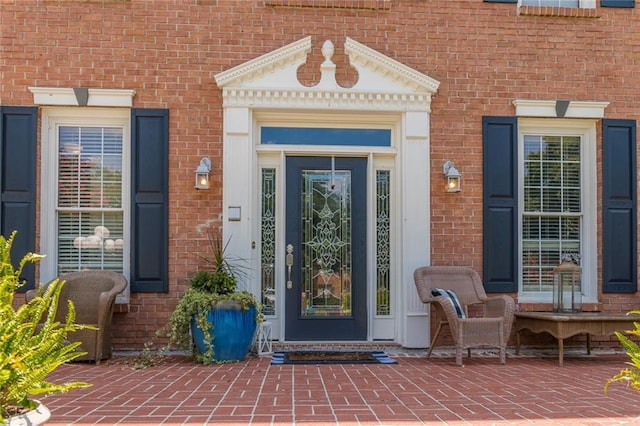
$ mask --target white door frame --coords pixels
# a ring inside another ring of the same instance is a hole
[[[438,82],[349,38],[345,40],[344,51],[358,74],[358,82],[350,88],[339,87],[335,79],[335,65],[331,60],[334,53],[333,44],[324,42],[322,53],[325,59],[321,66],[321,80],[315,87],[306,87],[298,82],[296,73],[311,49],[310,36],[216,75],[216,81],[223,91],[223,231],[225,240],[232,236],[228,249],[233,255],[252,260],[254,265],[259,265],[259,202],[260,196],[259,169],[266,164],[275,167],[280,178],[277,188],[283,192],[284,156],[288,153],[317,155],[345,153],[370,157],[369,186],[378,160],[394,171],[394,256],[395,312],[392,319],[392,340],[406,347],[426,347],[428,343],[428,312],[418,298],[413,282],[413,272],[416,268],[430,263],[430,187],[429,118],[431,97],[437,90]],[[382,122],[393,128],[392,146],[384,149],[367,147],[320,147],[259,145],[259,128],[263,123],[308,124],[311,118],[314,126],[350,127],[368,127]],[[369,340],[387,334],[388,325],[379,327],[371,313]],[[259,272],[240,284],[256,294],[260,293]],[[274,325],[274,338],[282,338],[283,311],[270,319]],[[276,264],[284,264],[284,236],[278,235]],[[275,292],[283,292],[284,275],[276,275],[278,282]],[[229,220],[229,211],[237,212],[239,206],[241,213],[240,220]],[[276,223],[284,233],[282,223]],[[369,219],[370,232],[373,221]],[[374,311],[369,303],[369,312]]]

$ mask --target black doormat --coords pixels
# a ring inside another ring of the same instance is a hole
[[[311,350],[309,351],[296,351],[276,352],[272,355],[271,364],[352,364],[371,364],[375,363],[388,364],[394,364],[398,362],[382,351],[323,351]]]

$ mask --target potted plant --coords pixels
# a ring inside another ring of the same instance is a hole
[[[247,291],[237,289],[238,278],[246,275],[241,260],[232,258],[225,253],[229,242],[223,243],[220,234],[209,232],[208,237],[212,257],[199,256],[204,269],[196,272],[190,280],[191,285],[182,296],[170,318],[167,332],[170,345],[189,351],[196,362],[207,364],[211,363],[232,362],[243,360],[247,355],[253,339],[257,325],[262,319],[261,305],[253,294]]]
[[[67,333],[90,327],[76,324],[73,303],[69,303],[69,314],[64,323],[56,322],[55,317],[64,281],[55,280],[47,286],[45,291],[27,303],[14,308],[14,300],[17,289],[24,284],[19,278],[27,262],[35,263],[44,256],[29,253],[23,257],[16,271],[11,263],[10,252],[16,231],[7,239],[0,235],[0,424],[43,424],[49,417],[49,411],[36,400],[32,399],[32,395],[44,395],[65,392],[75,388],[91,386],[83,382],[53,383],[47,380],[47,376],[61,365],[86,354],[78,350],[79,342],[71,343],[67,341]]]

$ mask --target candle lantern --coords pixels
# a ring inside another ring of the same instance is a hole
[[[554,312],[577,312],[581,311],[582,298],[581,281],[581,268],[573,262],[567,260],[563,260],[560,265],[554,268],[553,299],[553,308]]]

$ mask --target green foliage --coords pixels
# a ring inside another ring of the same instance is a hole
[[[68,314],[63,323],[57,322],[55,318],[64,281],[56,280],[49,284],[43,292],[29,302],[15,309],[13,305],[16,290],[25,283],[19,279],[25,264],[40,261],[43,256],[31,253],[24,255],[16,271],[11,263],[10,252],[16,231],[7,239],[0,235],[0,423],[4,423],[15,407],[34,408],[34,403],[31,396],[66,392],[75,388],[91,386],[83,382],[69,382],[58,384],[48,381],[47,376],[61,365],[87,353],[76,350],[81,343],[68,343],[67,338],[68,333],[81,329],[90,327],[75,324],[75,310],[73,304],[69,302]]]
[[[237,279],[243,277],[247,277],[246,268],[246,261],[228,255],[227,250],[229,242],[223,243],[222,236],[218,233],[211,231],[207,231],[207,240],[210,252],[210,256],[197,256],[205,268],[195,273],[191,280],[192,287],[211,293],[224,294],[229,294],[236,291],[237,283]]]
[[[610,384],[614,382],[627,382],[633,389],[640,391],[640,346],[624,334],[620,332],[615,332],[616,335],[625,349],[630,361],[626,363],[629,367],[623,369],[616,375],[608,380],[605,385],[605,393],[606,393]],[[640,337],[640,322],[634,322],[634,329],[627,331],[627,335]],[[640,310],[634,310],[628,313],[631,314],[640,314]]]
[[[209,232],[208,237],[211,253],[210,257],[198,256],[206,268],[196,272],[190,281],[191,285],[181,298],[171,316],[167,326],[162,332],[168,337],[169,345],[190,352],[194,361],[205,364],[217,362],[214,357],[214,346],[211,332],[214,326],[206,317],[209,310],[229,301],[236,303],[241,309],[246,310],[251,306],[256,306],[256,323],[263,321],[261,305],[251,292],[237,290],[237,277],[246,276],[245,264],[242,260],[230,257],[226,252],[229,241],[223,244],[221,235]],[[207,351],[200,353],[194,349],[190,331],[191,319],[195,319],[196,325],[204,334]]]
[[[191,287],[208,293],[227,294],[233,293],[236,289],[237,285],[236,279],[231,275],[223,270],[217,270],[214,272],[203,270],[195,273],[191,280]]]

